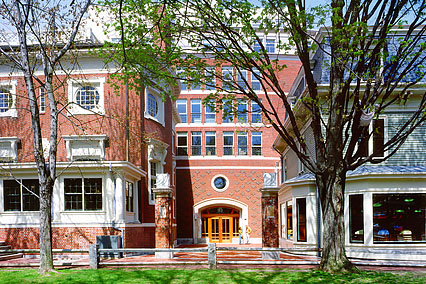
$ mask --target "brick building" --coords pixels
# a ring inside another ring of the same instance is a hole
[[[160,91],[153,88],[145,88],[140,94],[122,84],[118,90],[114,89],[110,75],[101,59],[89,54],[87,50],[80,49],[79,70],[74,70],[68,78],[60,71],[54,86],[59,86],[55,94],[62,105],[70,103],[59,118],[57,166],[58,177],[54,187],[52,207],[53,248],[87,248],[90,243],[94,243],[98,235],[121,235],[124,247],[155,247],[155,202],[152,190],[156,183],[157,174],[166,173],[173,177],[173,141],[174,125],[179,119],[171,100],[162,101]],[[15,248],[36,248],[39,243],[39,200],[24,188],[31,188],[37,195],[39,187],[37,171],[33,155],[33,141],[28,101],[23,75],[2,63],[0,71],[0,238]],[[50,112],[44,90],[37,86],[43,142],[48,145]],[[180,95],[179,87],[170,91],[176,96]],[[174,225],[171,239],[176,238],[176,230]],[[169,223],[175,223],[174,214]],[[129,131],[125,133],[127,123]]]
[[[236,106],[237,111],[232,115],[223,110],[228,106],[214,108],[210,105],[203,105],[203,99],[215,90],[214,86],[190,84],[184,83],[181,87],[181,94],[176,104],[182,122],[176,125],[177,139],[176,170],[178,243],[206,243],[210,242],[227,243],[239,243],[239,227],[245,234],[246,226],[252,229],[250,243],[262,243],[262,206],[261,201],[262,193],[258,190],[263,187],[263,173],[275,173],[279,168],[280,156],[272,147],[276,132],[260,113],[259,106],[254,102],[241,102]],[[298,58],[292,54],[282,54],[278,49],[273,35],[264,38],[271,56],[278,59],[278,64],[288,66],[279,72],[279,79],[284,86],[284,90],[288,92],[300,66]],[[215,72],[225,77],[227,72],[233,76],[236,84],[246,81],[262,101],[266,100],[265,93],[261,88],[261,84],[251,72],[238,72],[230,66],[215,67]],[[284,109],[280,105],[280,98],[270,90],[266,93],[278,111],[284,116]],[[222,82],[218,80],[214,82],[222,87]],[[243,97],[236,95],[237,100]]]

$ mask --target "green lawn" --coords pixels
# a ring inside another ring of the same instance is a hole
[[[274,283],[351,283],[384,283],[388,284],[397,283],[426,283],[426,273],[417,272],[415,273],[394,273],[362,272],[359,274],[354,274],[332,275],[316,271],[298,271],[250,269],[251,270],[189,270],[187,269],[177,270],[166,269],[160,270],[135,269],[114,269],[86,270],[73,269],[67,270],[61,270],[48,276],[40,276],[35,269],[0,269],[0,283],[4,284],[9,283],[17,283],[21,284],[30,283],[104,283],[192,283],[265,283],[269,284]]]

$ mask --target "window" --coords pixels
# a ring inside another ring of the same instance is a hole
[[[180,67],[177,71],[178,78],[180,79],[181,87],[181,91],[187,91],[188,87],[188,84],[187,79],[188,78],[184,77],[184,73],[183,69],[180,69]]]
[[[215,123],[216,121],[216,108],[214,102],[210,102],[205,108],[205,123]]]
[[[178,132],[177,135],[177,155],[188,155],[188,136],[187,132]]]
[[[261,44],[258,40],[262,41],[261,37],[260,39],[254,39],[254,44],[253,48],[255,52],[260,52],[261,50]]]
[[[95,87],[89,86],[83,86],[77,90],[76,97],[76,103],[85,109],[91,110],[95,108],[99,103],[99,94]]]
[[[125,186],[126,194],[126,211],[130,212],[134,212],[134,185],[132,182],[128,181],[127,180]]]
[[[231,156],[235,153],[233,153],[234,141],[234,132],[223,132],[223,155],[226,156]]]
[[[275,39],[269,38],[266,39],[266,43],[265,47],[267,52],[270,53],[275,53]]]
[[[362,157],[366,157],[372,154],[376,157],[384,157],[385,132],[385,119],[374,119],[371,124],[369,128],[364,129],[359,147],[360,155]],[[371,137],[367,137],[370,130],[372,132]]]
[[[191,102],[191,123],[201,123],[201,100],[199,99],[192,99]]]
[[[232,107],[232,103],[226,100],[224,100],[222,104],[223,104],[222,115],[222,123],[233,123],[233,116]]]
[[[392,242],[409,242],[413,241],[418,242],[426,242],[426,212],[425,208],[426,200],[426,194],[416,193],[418,194],[403,193],[399,194],[373,194],[373,243]]]
[[[158,104],[156,98],[153,94],[149,93],[148,96],[147,102],[148,114],[153,117],[156,117],[158,113]]]
[[[150,204],[152,204],[156,201],[154,201],[155,197],[153,191],[154,188],[156,188],[157,177],[158,169],[158,163],[156,162],[150,162],[150,179],[149,194],[149,198]]]
[[[206,78],[205,79],[205,90],[215,90],[216,86],[216,81],[215,68],[217,67],[207,67],[205,73]]]
[[[254,123],[260,123],[262,122],[261,109],[259,105],[255,102],[251,102],[251,122]]]
[[[206,145],[205,147],[206,151],[206,155],[210,156],[213,155],[213,156],[216,155],[216,132],[206,132]]]
[[[0,89],[0,113],[4,113],[8,111],[12,106],[12,96],[8,90],[4,89]]]
[[[46,92],[45,88],[40,88],[39,105],[39,109],[40,113],[45,113],[46,101]]]
[[[247,71],[243,70],[240,70],[237,74],[237,83],[239,87],[239,88],[243,89],[247,89]]]
[[[165,126],[164,115],[164,103],[161,97],[161,95],[159,95],[159,91],[156,90],[151,88],[147,88],[145,91],[145,117],[148,119],[155,121],[163,126]]]
[[[231,90],[231,89],[233,85],[233,67],[228,66],[224,66],[223,68],[222,66],[222,88],[225,90]]]
[[[4,211],[39,211],[40,208],[40,204],[38,196],[39,194],[39,181],[36,179],[28,179],[24,180],[20,180],[19,182],[15,180],[3,180],[4,204]]]
[[[306,198],[298,198],[297,200],[296,198],[297,216],[297,241],[305,242],[307,241],[306,226]]]
[[[354,195],[349,195],[349,216],[350,238],[350,243],[364,243],[364,228],[363,195],[361,194]]]
[[[261,83],[259,79],[260,77],[260,72],[257,70],[253,70],[253,72],[251,74],[251,86],[252,90],[256,91],[260,91],[261,89]]]
[[[211,184],[214,190],[220,192],[222,192],[226,190],[229,186],[229,181],[227,178],[227,177],[221,175],[217,175],[215,176],[214,176],[211,182]]]
[[[248,155],[248,136],[247,132],[238,132],[237,136],[238,144],[238,155]]]
[[[201,139],[201,132],[191,132],[191,155],[194,156],[201,156],[201,144],[202,146]]]
[[[98,78],[94,79],[90,79],[82,81],[78,81],[71,79],[68,82],[68,98],[70,102],[74,102],[76,104],[70,104],[69,109],[70,113],[75,114],[87,114],[104,113],[104,88],[105,78]]]
[[[292,207],[292,203],[293,202],[290,201],[286,202],[286,209],[287,231],[287,239],[293,240],[293,228],[292,223],[293,225],[292,219],[293,221]]]
[[[240,100],[238,104],[237,111],[238,109],[237,118],[237,119],[239,123],[243,123],[247,122],[247,102],[243,101]]]
[[[260,132],[252,132],[252,155],[262,155],[262,133]]]
[[[187,123],[187,100],[185,99],[180,99],[176,101],[177,110],[181,119],[182,124],[183,123]]]
[[[72,178],[70,179],[64,179],[64,190],[65,210],[69,211],[94,210],[102,210],[102,178]]]
[[[15,81],[8,81],[6,82],[0,82],[0,117],[7,116],[17,117],[16,100],[16,88],[17,82]]]
[[[190,85],[191,90],[201,90],[201,83],[199,78],[191,78]],[[197,73],[197,69],[193,68],[191,68],[191,73]]]

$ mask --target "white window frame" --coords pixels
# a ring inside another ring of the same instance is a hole
[[[248,106],[247,101],[245,101],[239,100],[237,108],[237,122],[240,123],[247,123],[248,121]]]
[[[227,156],[231,157],[235,155],[234,147],[235,143],[235,139],[234,132],[232,131],[224,131],[223,134],[223,156]],[[225,145],[225,141],[224,143],[225,137],[232,137],[232,145]],[[233,153],[229,155],[225,155],[225,148],[231,148],[232,152]]]
[[[202,151],[203,145],[202,136],[202,132],[200,131],[192,131],[191,134],[191,156],[201,156],[203,155]],[[193,138],[195,137],[199,137],[200,139],[200,143],[199,145],[193,144]],[[198,155],[194,155],[193,152],[193,147],[196,147],[200,149],[200,154]]]
[[[247,84],[248,82],[247,71],[245,70],[239,70],[237,73],[237,85],[241,88],[245,90],[249,89],[248,88]]]
[[[259,104],[253,101],[251,101],[250,106],[250,122],[254,124],[261,124],[262,122],[262,112],[260,107]],[[254,116],[258,116],[260,117],[259,121],[254,121]],[[254,108],[255,104],[259,109],[257,113],[256,111],[255,113]]]
[[[201,99],[191,99],[190,102],[191,118],[191,122],[189,123],[201,123],[202,119],[202,106]],[[199,113],[194,112],[193,109],[193,108],[197,106],[199,107]],[[199,115],[199,119],[195,120],[194,117],[195,117],[194,114],[195,114]]]
[[[156,181],[156,176],[154,177],[151,176],[151,163],[154,163],[156,166],[156,174],[160,174],[164,173],[164,169],[165,161],[167,154],[167,149],[169,145],[161,141],[151,138],[149,138],[147,142],[148,144],[148,195],[149,193],[148,200],[150,205],[155,205],[155,197],[152,191],[151,180],[155,179]]]
[[[251,73],[251,83],[250,83],[252,90],[255,90],[253,91],[258,92],[262,90],[262,87],[260,79],[259,81],[258,78],[254,75],[257,74],[260,76],[260,72],[258,70],[254,70],[254,68]],[[255,83],[259,84],[259,88],[256,87],[256,88],[253,87],[253,83]]]
[[[83,80],[77,79],[70,79],[67,81],[68,87],[68,100],[70,104],[68,108],[69,113],[72,115],[87,114],[85,115],[94,114],[105,114],[104,102],[105,102],[104,86],[105,82],[105,76],[100,78],[95,78],[81,79]],[[95,88],[99,95],[99,101],[97,105],[93,108],[89,110],[82,107],[76,103],[77,99],[77,91],[81,88],[86,86],[90,86]]]
[[[17,117],[16,98],[17,81],[15,80],[12,80],[8,81],[0,81],[0,89],[4,89],[8,91],[9,91],[10,94],[12,99],[12,103],[10,107],[7,111],[3,112],[0,112],[0,117]]]
[[[209,66],[211,67],[206,67],[205,74],[206,78],[208,76],[213,76],[212,80],[213,81],[208,83],[210,84],[215,86],[210,86],[204,85],[204,90],[207,91],[214,91],[216,88],[216,67],[214,66]]]
[[[188,123],[188,114],[187,99],[179,99],[177,100],[176,101],[176,109],[177,109],[182,122],[183,123]],[[179,112],[179,106],[184,106],[185,110],[185,112],[184,113]],[[182,118],[182,115],[186,116],[185,117],[185,122]]]
[[[248,133],[244,131],[240,131],[242,132],[237,132],[237,155],[240,156],[248,156],[249,154],[249,149]],[[245,145],[239,144],[239,137],[245,137],[246,139],[246,143]],[[246,150],[245,154],[240,154],[240,146],[243,147],[245,146]]]
[[[74,213],[95,212],[104,212],[106,207],[105,190],[105,180],[103,176],[95,176],[91,175],[87,176],[83,176],[79,175],[81,176],[68,176],[62,177],[61,181],[62,187],[62,192],[61,197],[62,195],[63,200],[62,204],[64,213]],[[84,179],[101,179],[101,184],[102,190],[101,188],[102,202],[102,208],[97,210],[85,210],[84,205],[85,207],[85,196]],[[81,179],[82,181],[82,192],[81,190],[82,198],[82,208],[78,210],[68,210],[66,209],[65,188],[65,179]]]
[[[217,141],[216,132],[214,131],[206,131],[205,134],[205,150],[206,156],[216,156],[217,154]],[[214,137],[214,145],[208,145],[207,142],[207,137]],[[214,154],[207,154],[209,153],[208,148],[214,148]]]
[[[152,88],[146,88],[145,91],[145,115],[144,113],[145,118],[152,120],[160,124],[164,127],[165,126],[164,113],[164,103],[158,91]],[[157,112],[155,116],[152,116],[149,112],[148,100],[149,94],[153,95],[156,100],[157,106]]]
[[[177,134],[177,151],[176,155],[179,156],[188,156],[189,152],[188,145],[188,132],[184,131],[178,131]],[[179,142],[179,137],[185,137],[186,139],[186,145],[180,145]],[[181,155],[179,151],[179,148],[186,148],[186,155]]]
[[[216,105],[212,103],[212,105],[206,105],[205,108],[204,122],[207,123],[216,123]],[[208,116],[212,116],[209,118],[208,120]],[[212,110],[214,111],[211,111]]]
[[[258,131],[254,132],[251,132],[251,149],[252,147],[251,155],[254,156],[262,156],[263,154],[263,149],[262,132]],[[260,137],[260,146],[258,145],[254,145],[253,140],[256,136]],[[254,155],[254,148],[260,148],[260,155]]]

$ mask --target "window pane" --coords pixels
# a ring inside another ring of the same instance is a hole
[[[229,90],[232,88],[233,82],[233,67],[227,66],[226,67],[222,67],[222,77],[223,75],[222,82],[222,88],[225,90]]]
[[[252,155],[262,155],[262,133],[260,132],[252,132]]]
[[[237,83],[239,87],[243,89],[247,89],[247,83],[246,85],[247,79],[247,71],[243,71],[245,70],[237,72]]]
[[[152,116],[152,117],[156,117],[158,113],[158,105],[156,97],[152,94],[148,94],[148,99],[147,104],[148,114]]]
[[[291,202],[287,202],[287,235],[287,239],[293,239],[293,229],[292,222],[293,218],[292,213],[292,206]]]
[[[40,203],[39,198],[27,190],[30,190],[37,195],[39,195],[39,180],[35,179],[31,179],[29,180],[22,180],[22,182],[24,186],[22,189],[23,201],[23,211],[39,211],[40,209]]]
[[[194,156],[200,156],[201,154],[201,132],[192,132],[191,135],[191,155]]]
[[[215,71],[215,67],[207,67],[205,73],[206,76],[205,81],[205,89],[208,90],[215,90],[216,80]]]
[[[20,184],[14,180],[5,180],[3,181],[4,191],[4,210],[7,211],[20,211],[21,209],[20,188]]]
[[[91,178],[89,179],[84,179],[84,188],[85,210],[102,210],[102,179],[100,178]]]
[[[177,100],[176,103],[177,109],[182,122],[183,123],[187,123],[187,101],[182,99],[183,100]]]
[[[383,157],[384,155],[384,120],[382,119],[376,119],[378,120],[373,120],[373,152],[374,156],[379,157]]]
[[[76,103],[80,105],[82,107],[89,110],[94,108],[98,105],[99,101],[99,94],[95,87],[89,86],[84,86],[77,90],[76,99]]]
[[[215,132],[206,132],[206,155],[216,155],[216,137]]]
[[[238,122],[243,123],[247,122],[247,103],[245,102],[240,102],[238,105],[238,114],[237,116]]]
[[[426,231],[425,233],[426,221],[425,215],[426,209],[426,194],[373,194],[373,239],[374,243],[387,242],[387,241],[396,242],[405,242],[409,241],[426,242]]]
[[[199,99],[194,99],[196,100],[191,100],[191,122],[194,123],[201,123],[201,100]]]
[[[251,102],[251,122],[254,123],[261,123],[262,121],[261,114],[261,110],[259,106],[256,102]]]
[[[247,134],[248,133],[238,133],[238,138],[237,136],[238,142],[238,155],[248,155]]]
[[[233,155],[234,137],[234,133],[232,132],[224,132],[223,135],[223,155]]]
[[[252,72],[251,79],[251,86],[253,90],[257,91],[261,90],[261,84],[259,79],[257,78],[260,77],[260,72],[255,70],[256,71]]]
[[[266,51],[269,53],[275,53],[275,39],[266,39]]]
[[[349,222],[350,230],[350,242],[357,243],[364,243],[364,226],[363,203],[363,196],[361,193],[356,195],[349,195],[349,208],[350,214],[349,218],[350,218]]]
[[[222,119],[222,123],[231,123],[233,122],[233,118],[232,107],[231,103],[225,100],[224,102],[223,100],[223,111],[222,109],[223,114]]]
[[[298,198],[297,200],[296,198],[297,212],[297,228],[298,232],[297,236],[297,240],[300,241],[306,242],[307,240],[306,227],[306,198]]]
[[[188,153],[187,146],[188,148],[188,140],[187,133],[185,132],[178,132],[177,143],[177,155],[187,155]]]
[[[65,202],[65,210],[82,210],[82,179],[78,178],[76,179],[64,179],[64,190],[65,198],[64,196]]]
[[[126,211],[130,212],[134,212],[134,190],[133,183],[128,181],[126,181]]]
[[[216,121],[216,116],[215,107],[214,103],[210,103],[209,105],[206,105],[205,110],[205,123],[215,123]]]

